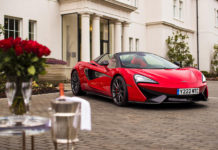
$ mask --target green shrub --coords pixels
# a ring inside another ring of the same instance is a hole
[[[167,55],[170,61],[173,62],[179,62],[181,67],[186,66],[193,66],[194,59],[190,53],[188,44],[187,39],[189,38],[188,35],[181,33],[183,32],[178,31],[177,32],[173,32],[173,35],[168,37],[166,40],[167,45],[169,50],[167,53]]]
[[[205,77],[209,77],[210,75],[210,73],[206,71],[201,71],[204,75]]]
[[[200,71],[206,76],[204,77],[211,78],[216,78],[217,76],[218,75],[211,72],[204,71]]]
[[[216,75],[217,77],[218,75],[218,44],[214,45],[214,51],[213,56],[211,62],[211,73]]]

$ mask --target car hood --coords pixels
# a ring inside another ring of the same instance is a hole
[[[190,83],[197,82],[198,80],[198,79],[195,72],[192,69],[188,68],[181,68],[177,69],[131,69],[131,71],[135,74],[139,74],[150,78],[160,83],[168,83],[172,81],[174,82],[172,83]]]

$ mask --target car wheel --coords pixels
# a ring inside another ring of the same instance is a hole
[[[127,87],[125,82],[123,78],[121,76],[117,76],[113,81],[112,86],[112,94],[114,103],[119,106],[123,106],[127,105],[128,99],[127,91]]]
[[[73,94],[77,96],[78,95],[82,95],[83,93],[83,91],[81,89],[80,82],[79,78],[78,73],[77,71],[73,71],[71,78],[71,86]]]

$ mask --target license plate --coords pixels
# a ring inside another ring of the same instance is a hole
[[[177,95],[192,95],[199,94],[199,88],[187,88],[183,89],[177,89]]]

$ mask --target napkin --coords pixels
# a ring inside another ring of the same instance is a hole
[[[67,97],[65,96],[66,101],[69,101],[76,102],[80,103],[81,107],[81,113],[80,118],[81,116],[80,130],[86,130],[90,131],[91,129],[91,110],[90,103],[88,101],[78,97]],[[78,107],[75,113],[76,115],[75,119],[74,122],[75,120],[74,126],[76,122],[77,124],[78,117],[79,115],[78,114],[80,110],[80,107]]]

